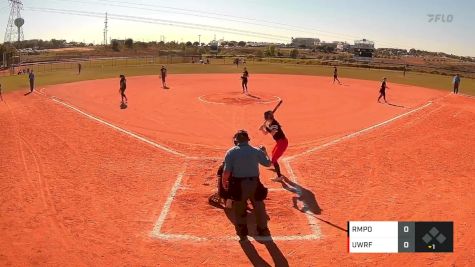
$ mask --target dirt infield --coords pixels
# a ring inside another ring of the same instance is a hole
[[[473,261],[475,218],[473,199],[475,171],[475,107],[475,99],[417,87],[389,83],[388,98],[390,105],[377,103],[379,83],[360,80],[343,80],[344,86],[332,85],[330,78],[286,75],[252,75],[249,85],[251,96],[240,95],[240,77],[230,74],[202,75],[172,75],[169,81],[170,89],[161,89],[158,76],[129,77],[128,84],[129,107],[121,111],[117,78],[49,86],[27,97],[18,92],[4,95],[6,102],[0,104],[1,190],[0,265],[119,265],[170,266],[275,265],[307,266],[344,265],[401,265],[409,262],[415,265],[470,265]],[[272,172],[262,168],[262,180],[271,190],[266,204],[270,220],[269,225],[275,242],[238,244],[230,220],[224,212],[207,204],[207,198],[214,190],[214,174],[236,130],[242,128],[249,129],[252,143],[272,147],[273,141],[259,134],[257,129],[263,120],[263,112],[272,108],[280,98],[285,102],[276,115],[291,143],[282,161],[284,172],[292,182],[282,184],[271,182]],[[455,224],[455,254],[387,254],[355,255],[347,253],[345,228],[347,220],[453,220]],[[310,209],[304,212],[302,200]]]

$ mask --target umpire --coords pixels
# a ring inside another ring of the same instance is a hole
[[[271,162],[264,147],[256,148],[249,145],[250,139],[248,133],[244,130],[239,130],[234,136],[234,140],[237,145],[228,150],[225,157],[223,179],[223,188],[228,191],[230,196],[233,201],[232,209],[235,219],[235,224],[236,234],[240,237],[240,241],[247,241],[248,230],[246,217],[247,199],[251,200],[255,213],[257,228],[257,232],[259,236],[270,236],[270,232],[267,226],[267,215],[265,210],[265,206],[263,201],[267,195],[267,189],[262,184],[259,179],[259,164],[267,167],[271,166]]]

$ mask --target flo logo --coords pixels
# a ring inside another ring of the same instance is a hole
[[[429,19],[428,20],[429,23],[450,23],[453,21],[454,17],[452,14],[428,14]]]

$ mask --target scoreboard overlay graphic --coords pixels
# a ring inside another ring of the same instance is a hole
[[[426,222],[382,221],[348,221],[348,249],[350,253],[387,253],[420,252],[453,252],[453,222]]]

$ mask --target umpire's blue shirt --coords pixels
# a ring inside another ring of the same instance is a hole
[[[271,166],[271,161],[262,150],[253,147],[248,144],[248,142],[243,142],[232,148],[228,150],[226,154],[225,159],[224,171],[228,171],[232,173],[232,177],[238,178],[253,177],[259,177],[259,163],[267,167]]]

